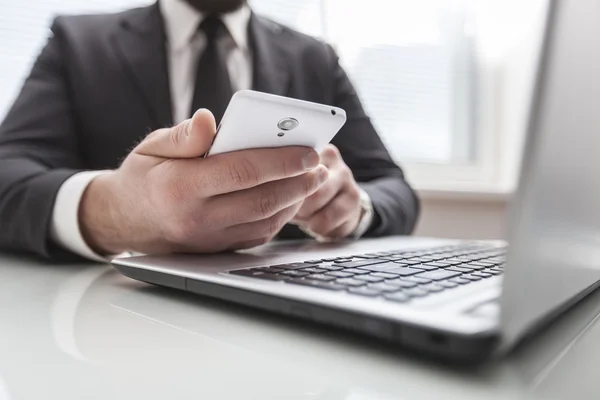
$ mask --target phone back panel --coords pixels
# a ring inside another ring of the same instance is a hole
[[[272,148],[288,146],[304,146],[313,148],[319,151],[332,140],[344,124],[346,120],[346,112],[340,108],[248,90],[243,90],[235,93],[232,98],[217,130],[217,134],[208,155],[230,152],[254,148]],[[278,123],[291,118],[299,122],[295,128],[287,131],[279,128]]]

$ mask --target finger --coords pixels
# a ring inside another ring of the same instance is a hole
[[[136,148],[134,152],[142,155],[173,159],[194,158],[200,157],[208,151],[212,143],[216,131],[215,120],[211,112],[205,109],[200,109],[195,113],[193,117],[171,128],[160,129],[151,133]]]
[[[226,229],[226,237],[239,238],[231,248],[234,249],[248,248],[257,246],[266,243],[278,234],[286,223],[288,223],[295,214],[300,206],[300,202],[295,204],[280,211],[271,217],[263,220],[247,223],[237,225]]]
[[[314,149],[303,147],[285,147],[274,149],[255,149],[215,155],[202,159],[191,159],[175,166],[176,170],[172,175],[175,182],[205,197],[209,197],[253,188],[268,182],[299,176],[317,167],[320,161],[319,156]]]
[[[300,223],[307,221],[316,213],[332,201],[342,188],[342,180],[339,174],[329,172],[331,173],[328,180],[320,189],[305,200],[297,215],[294,217],[294,221]]]
[[[324,208],[313,216],[306,224],[307,228],[319,235],[325,236],[328,233],[334,230],[350,219],[359,207],[359,201],[349,192],[344,192],[340,194]]]
[[[332,144],[327,144],[323,149],[320,154],[321,160],[322,163],[329,168],[331,168],[338,163],[342,161],[341,154],[336,146]]]
[[[315,170],[296,177],[271,182],[249,189],[212,197],[206,202],[206,206],[215,211],[211,213],[211,219],[225,226],[237,225],[241,223],[257,221],[269,218],[296,203],[300,202],[313,193],[327,180],[328,172],[326,167],[319,165]]]
[[[333,230],[322,236],[324,236],[330,239],[339,239],[346,238],[352,234],[355,230],[358,224],[360,217],[360,210],[358,210],[355,217],[352,218]]]

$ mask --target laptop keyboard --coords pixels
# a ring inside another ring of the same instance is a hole
[[[457,245],[411,251],[388,251],[333,258],[328,258],[253,268],[230,270],[230,274],[266,280],[279,281],[285,284],[300,285],[332,291],[344,291],[356,295],[374,298],[378,297],[397,302],[406,302],[413,298],[420,298],[502,274],[504,269],[506,248],[477,245]]]

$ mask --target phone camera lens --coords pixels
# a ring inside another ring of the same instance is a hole
[[[299,123],[296,119],[289,117],[281,120],[278,124],[278,128],[285,131],[289,131],[295,129],[299,124]]]
[[[335,116],[336,114],[336,112],[333,108],[331,111],[331,114]]]

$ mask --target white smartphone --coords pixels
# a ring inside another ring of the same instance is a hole
[[[250,90],[241,90],[234,94],[229,104],[218,128],[217,133],[207,156],[236,151],[257,148],[274,148],[288,146],[304,146],[313,148],[318,151],[331,141],[346,122],[346,114],[344,110],[339,108]]]

